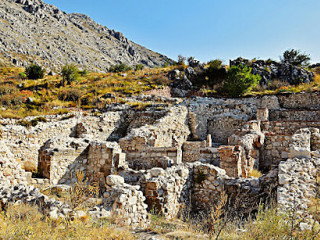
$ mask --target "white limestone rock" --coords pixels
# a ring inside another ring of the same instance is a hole
[[[106,183],[110,186],[114,186],[124,184],[124,178],[118,175],[110,175],[106,177]]]

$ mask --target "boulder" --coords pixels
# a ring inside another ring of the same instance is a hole
[[[171,80],[174,80],[179,79],[180,71],[177,69],[170,71],[167,76],[169,76],[167,77]]]
[[[106,177],[106,183],[110,186],[114,186],[124,184],[124,178],[118,175],[110,175]]]

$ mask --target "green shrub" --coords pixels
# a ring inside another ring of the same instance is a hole
[[[64,101],[72,101],[76,102],[77,101],[81,98],[82,94],[82,92],[80,90],[76,89],[66,89],[68,90],[64,90],[60,91],[59,95],[58,96],[59,100]]]
[[[208,69],[220,69],[222,66],[222,61],[219,59],[214,59],[216,60],[212,60],[208,62]]]
[[[224,84],[223,89],[227,94],[233,97],[238,97],[251,90],[260,82],[261,78],[259,75],[257,75],[251,74],[252,68],[249,67],[245,65],[240,65],[236,66],[231,66],[227,74],[227,78]]]
[[[60,120],[61,121],[70,119],[75,117],[75,115],[73,114],[69,114],[71,115],[63,116],[61,117]]]
[[[142,64],[137,64],[135,67],[135,71],[142,70],[143,70],[145,66]]]
[[[70,85],[71,83],[72,82],[78,80],[79,75],[79,71],[77,66],[73,64],[68,64],[64,66],[63,66],[61,70],[61,75],[63,78],[64,83],[66,80],[67,82],[67,84]]]
[[[27,77],[27,76],[25,72],[21,72],[20,71],[19,76],[21,79],[26,79]]]
[[[185,65],[186,57],[182,56],[183,55],[178,55],[178,65]]]
[[[174,61],[172,62],[166,61],[163,65],[164,68],[169,67],[170,65],[174,65],[177,63]]]
[[[206,175],[203,171],[199,171],[196,175],[195,178],[195,182],[199,184],[203,184],[201,183],[206,180],[207,176]]]
[[[80,76],[81,75],[82,76],[86,76],[88,74],[88,70],[87,69],[83,69],[85,70],[79,71]]]
[[[109,68],[109,72],[117,73],[121,72],[125,72],[131,70],[132,70],[132,68],[124,63],[120,63],[122,64],[119,64],[112,66]]]
[[[44,74],[45,70],[40,66],[36,64],[32,64],[26,68],[25,73],[28,79],[34,79],[32,80],[40,79],[44,78]]]
[[[310,57],[309,55],[301,53],[300,50],[290,49],[284,52],[282,57],[281,60],[282,62],[291,64],[297,66],[303,67],[307,67],[310,63],[311,58]]]
[[[39,122],[47,122],[47,119],[43,117],[36,117],[36,118],[30,121],[25,120],[21,120],[17,122],[17,124],[28,128],[32,126],[33,126],[33,127],[38,125]]]
[[[211,61],[207,64],[209,65],[206,70],[205,73],[205,74],[208,78],[208,82],[207,84],[211,87],[217,84],[219,84],[223,82],[226,79],[227,75],[226,69],[222,66],[222,61],[218,59],[216,59]]]

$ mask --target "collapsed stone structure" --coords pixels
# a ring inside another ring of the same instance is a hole
[[[0,184],[13,185],[20,183],[32,183],[42,187],[40,179],[31,178],[31,174],[21,169],[27,160],[37,163],[38,175],[47,180],[48,185],[64,184],[73,186],[77,171],[83,172],[89,181],[99,182],[103,204],[90,211],[97,217],[116,217],[131,225],[144,225],[148,223],[147,211],[160,213],[170,219],[181,215],[186,209],[194,213],[210,211],[224,193],[229,197],[229,210],[242,214],[249,213],[257,209],[259,204],[274,198],[283,206],[291,206],[293,201],[292,194],[296,194],[302,203],[303,199],[315,195],[316,174],[319,169],[320,123],[320,100],[319,93],[303,93],[297,94],[236,99],[195,98],[179,103],[169,99],[166,104],[156,104],[138,112],[125,105],[110,106],[99,116],[78,114],[68,119],[58,119],[54,116],[46,118],[50,121],[28,129],[15,125],[15,120],[3,120],[3,137],[0,143],[6,153],[0,160],[5,163],[0,166]],[[265,173],[259,178],[250,177],[254,169]],[[294,193],[289,185],[293,183],[298,190]]]

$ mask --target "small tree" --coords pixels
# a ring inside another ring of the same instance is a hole
[[[142,64],[137,64],[135,67],[135,71],[142,70],[143,70],[145,66]]]
[[[227,79],[224,84],[224,89],[230,96],[234,97],[238,97],[251,90],[260,82],[261,78],[259,75],[251,74],[252,69],[246,65],[239,65],[235,66],[231,66],[227,74]]]
[[[183,55],[178,55],[178,64],[180,65],[184,65],[186,60],[186,57],[181,56]]]
[[[71,83],[72,82],[77,80],[79,76],[79,71],[77,66],[73,64],[68,64],[64,66],[63,66],[61,70],[61,75],[63,78],[64,83],[66,80],[67,82],[67,84],[70,85]]]
[[[223,67],[222,62],[221,60],[217,59],[216,59],[208,62],[208,66],[205,72],[206,76],[209,78],[208,85],[211,86],[222,83],[226,78],[227,76],[226,68]]]
[[[300,53],[300,50],[291,49],[284,51],[282,58],[281,56],[281,60],[282,62],[291,64],[295,66],[299,66],[304,67],[308,66],[310,64],[309,62],[311,59],[309,55]]]
[[[216,60],[212,60],[208,62],[208,69],[217,69],[215,70],[222,68],[222,61],[219,59],[214,59]]]
[[[112,65],[109,69],[109,72],[117,73],[121,72],[125,72],[131,70],[132,70],[132,68],[124,63],[120,63],[122,64],[117,64],[113,66]]]
[[[34,79],[32,80],[41,79],[45,76],[44,75],[45,70],[40,66],[36,64],[32,64],[26,68],[25,73],[28,79]]]

